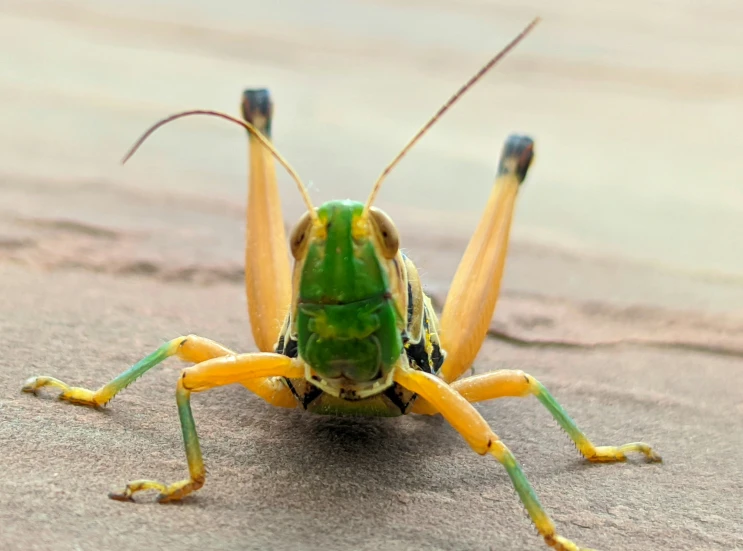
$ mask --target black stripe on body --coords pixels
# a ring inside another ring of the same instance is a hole
[[[430,339],[431,331],[427,309],[424,302],[421,314],[423,318],[421,326],[422,326],[421,338],[419,342],[411,342],[408,332],[413,325],[414,305],[413,289],[412,285],[409,281],[407,286],[408,298],[408,318],[407,320],[408,330],[402,334],[403,342],[408,359],[411,367],[417,368],[428,373],[435,374],[439,372],[444,360],[440,346],[436,339]],[[430,356],[426,346],[427,342],[431,341],[431,351]],[[403,259],[407,261],[409,259],[403,254]]]
[[[316,399],[323,394],[323,390],[312,385],[306,385],[307,390],[300,394],[292,382],[289,378],[283,377],[285,383],[299,403],[305,409]],[[291,338],[286,343],[285,335],[281,335],[276,346],[275,352],[292,358],[298,357],[298,344],[297,340]]]
[[[406,414],[408,409],[414,401],[417,395],[413,394],[406,400],[404,389],[397,384],[393,384],[392,386],[385,390],[384,395],[387,399],[399,409],[401,414]]]

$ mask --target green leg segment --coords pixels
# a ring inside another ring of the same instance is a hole
[[[178,382],[176,393],[176,400],[179,414],[189,470],[190,478],[170,485],[166,485],[152,480],[139,480],[128,483],[122,493],[109,493],[109,498],[120,501],[133,501],[133,494],[140,491],[149,490],[157,490],[160,494],[157,500],[162,503],[170,501],[176,501],[202,487],[205,481],[206,472],[190,403],[191,391],[183,387],[183,377]]]
[[[489,451],[505,468],[530,518],[548,546],[560,551],[594,551],[589,549],[580,547],[570,540],[557,534],[554,524],[543,508],[537,496],[511,451],[501,441],[495,441]]]

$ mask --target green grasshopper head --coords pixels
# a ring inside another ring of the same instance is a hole
[[[365,210],[364,203],[344,200],[327,202],[314,211],[314,216],[308,211],[299,221],[290,235],[290,247],[295,260],[293,280],[293,327],[297,332],[299,353],[309,366],[309,380],[327,392],[337,396],[362,398],[378,392],[391,385],[392,368],[402,353],[401,334],[406,325],[407,295],[403,272],[398,233],[391,219],[382,211],[374,207]]]
[[[391,219],[379,209],[372,207],[368,216],[364,216],[363,203],[347,200],[328,202],[317,208],[314,221],[308,212],[303,215],[290,235],[290,245],[293,257],[298,264],[302,264],[300,285],[297,291],[301,301],[329,304],[341,304],[359,301],[387,291],[387,281],[381,265],[385,260],[393,260],[400,250],[398,233]]]

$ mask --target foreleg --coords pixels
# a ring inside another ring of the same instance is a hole
[[[438,377],[427,373],[406,368],[399,368],[394,375],[395,382],[422,397],[454,427],[472,448],[476,452],[481,455],[488,453],[497,459],[505,468],[518,494],[537,530],[549,546],[560,551],[581,551],[575,543],[557,534],[554,523],[541,505],[537,496],[510,450],[503,444],[481,416],[466,399]]]
[[[177,384],[176,397],[189,471],[189,478],[169,485],[151,480],[138,480],[129,483],[122,492],[109,494],[112,499],[123,501],[130,501],[135,493],[146,490],[156,490],[161,494],[157,497],[159,502],[177,501],[204,485],[206,472],[190,403],[191,392],[201,392],[212,388],[259,379],[274,380],[283,377],[303,377],[304,370],[299,361],[282,355],[269,353],[258,353],[215,358],[183,370]]]

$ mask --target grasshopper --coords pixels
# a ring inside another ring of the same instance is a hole
[[[637,451],[653,462],[662,459],[648,444],[636,442],[618,446],[595,446],[538,379],[519,370],[500,370],[463,378],[481,348],[499,296],[515,202],[533,158],[533,139],[516,134],[507,137],[498,165],[494,186],[482,217],[461,259],[439,320],[429,297],[424,292],[415,264],[400,250],[400,238],[392,219],[373,204],[384,178],[429,128],[539,22],[536,18],[441,107],[382,172],[365,203],[335,199],[315,208],[301,179],[271,143],[272,102],[267,90],[245,90],[242,100],[243,121],[220,112],[201,110],[178,113],[153,125],[131,149],[124,163],[154,130],[177,118],[197,114],[217,116],[242,126],[249,134],[249,173],[245,280],[251,331],[260,353],[238,353],[196,334],[174,338],[96,391],[70,386],[52,377],[43,376],[27,379],[22,391],[35,393],[43,387],[56,387],[64,401],[99,408],[154,366],[173,356],[195,365],[182,370],[175,391],[190,477],[168,485],[148,479],[129,482],[121,492],[108,494],[114,500],[131,501],[138,491],[157,490],[159,503],[178,501],[205,485],[206,472],[190,404],[191,393],[239,383],[273,406],[329,415],[399,416],[407,414],[442,415],[478,455],[492,455],[506,470],[536,529],[548,546],[561,551],[579,551],[577,545],[559,534],[511,451],[496,435],[471,403],[504,397],[537,397],[570,437],[588,462],[624,462],[628,453]],[[286,240],[273,160],[281,164],[295,180],[307,208]]]

